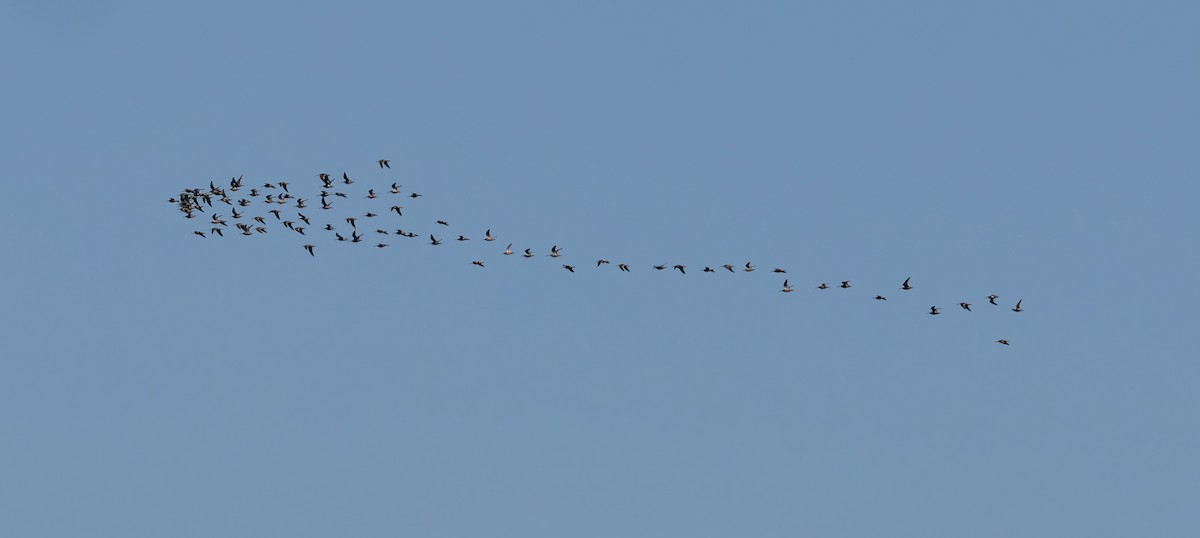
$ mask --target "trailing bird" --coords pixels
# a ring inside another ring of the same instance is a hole
[[[1008,341],[1005,339],[1000,339],[996,341],[996,342],[1006,346],[1010,345]]]
[[[277,209],[272,209],[274,210],[267,211],[275,216],[276,216],[277,220],[281,219],[280,215],[280,211]]]
[[[438,220],[437,219],[436,224],[447,226],[449,226],[447,222],[443,220]]]
[[[390,192],[390,193],[395,194],[399,194],[400,192],[400,186],[395,182],[391,185]]]
[[[512,244],[510,243],[502,253],[502,254],[506,255],[510,255],[514,253],[513,252],[511,248]]]
[[[574,266],[564,264],[562,267],[566,269],[570,272],[574,273]]]
[[[277,182],[279,186],[285,190],[285,192],[289,192],[288,187],[289,183],[284,181],[280,181],[278,182]]]
[[[931,309],[930,314],[932,315],[936,315],[940,314],[939,308],[935,306],[932,306]]]
[[[735,272],[733,265],[729,264],[724,264],[722,267],[726,268],[730,273]]]
[[[343,183],[348,185],[354,183],[348,176],[344,171],[343,176]]]
[[[414,192],[410,194],[411,199],[412,198],[417,198],[422,196],[424,196],[415,192]]]
[[[663,270],[666,268],[665,264],[663,265],[656,265],[652,267],[657,270]]]
[[[784,269],[780,268],[777,268],[773,269],[774,274],[775,273],[786,273],[788,272]]]
[[[377,198],[377,196],[374,191],[374,189],[369,189],[366,198],[369,199],[373,199]]]
[[[457,239],[457,241],[468,241],[469,239],[462,235],[459,235]]]
[[[441,246],[442,242],[436,238],[431,234],[430,236],[431,240],[431,244],[435,246],[440,244]]]
[[[841,285],[838,287],[845,289],[852,287],[850,284],[850,281],[841,281]]]
[[[386,159],[381,159],[376,162],[379,164],[380,168],[389,168],[390,170],[390,160]]]
[[[379,248],[383,248],[388,246],[387,244],[379,243],[377,243],[376,247]]]
[[[552,248],[549,255],[551,257],[557,257],[561,256],[561,253],[559,248],[555,244]]]
[[[193,233],[203,238],[206,238],[206,236],[204,232],[200,231],[194,231]]]
[[[1023,311],[1021,307],[1021,304],[1022,300],[1018,300],[1018,301],[1012,311],[1016,312],[1020,312]]]
[[[821,290],[828,289],[828,284],[823,282],[818,287],[817,285],[817,289],[823,289]]]
[[[495,237],[491,236],[490,229],[487,229],[485,233],[484,241],[494,241]]]
[[[879,300],[887,300],[886,297],[880,295],[876,295],[874,298],[874,299]]]
[[[523,257],[528,258],[532,257],[535,255],[534,254],[531,250],[531,249],[526,248],[524,251]]]
[[[611,263],[607,260],[603,259],[599,259],[596,264],[597,266],[598,267],[604,264],[608,264]]]
[[[792,292],[793,288],[789,285],[789,283],[787,279],[785,279],[781,292]]]
[[[749,262],[745,263],[745,267],[744,271],[747,272],[751,272],[755,270],[755,267]]]
[[[315,257],[314,249],[314,245],[310,244],[306,244],[305,246],[304,244],[304,249],[308,251],[310,255]]]
[[[619,270],[623,272],[630,272],[629,264],[621,263],[618,266]]]
[[[909,285],[910,278],[912,277],[907,277],[904,281],[901,288],[899,289],[905,290],[909,290],[913,288]]]
[[[397,216],[402,216],[402,214],[401,210],[403,209],[402,206],[395,205],[390,208],[390,211],[394,211],[399,215]]]
[[[686,274],[685,270],[685,266],[677,264],[672,268],[679,270],[682,274]]]
[[[716,272],[710,267],[706,266],[702,271],[703,272],[709,273]]]
[[[993,294],[990,295],[986,297],[992,305],[997,305],[999,304],[994,301],[999,297],[997,295]]]
[[[352,228],[356,229],[356,218],[354,217],[346,217],[345,222],[352,224]]]
[[[484,265],[482,261],[472,261],[471,264],[476,265],[482,267],[484,267]]]
[[[960,301],[959,306],[962,308],[967,311],[971,311],[970,306],[971,306],[969,303],[961,302]]]

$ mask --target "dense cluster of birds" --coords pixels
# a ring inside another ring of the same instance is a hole
[[[210,181],[207,187],[187,188],[168,199],[186,219],[195,219],[204,214],[209,217],[203,229],[194,230],[193,234],[201,238],[224,237],[230,223],[218,211],[227,207],[234,227],[243,237],[266,234],[273,225],[308,238],[313,219],[303,211],[328,216],[338,198],[349,198],[348,187],[357,183],[344,171],[339,179],[328,173],[316,174],[321,186],[318,206],[310,206],[311,198],[301,198],[292,194],[288,181],[266,182],[259,186],[246,186],[242,175],[231,179],[227,188]],[[330,234],[339,242],[362,243],[370,232],[366,222],[383,222],[378,213],[369,210],[365,213],[320,220],[317,230]],[[414,200],[424,196],[417,192],[402,192],[402,185],[394,181],[388,187],[368,188],[362,198],[381,201],[379,207],[391,203],[385,212],[402,217],[405,208],[394,201],[405,199]],[[373,231],[376,238],[374,246],[381,249],[389,246],[386,237],[418,238],[425,234],[378,224]],[[759,268],[747,261],[744,265],[724,264],[715,267],[705,266],[702,273],[717,273],[719,268],[732,273],[742,272],[751,273]],[[849,279],[835,286],[823,281],[814,287],[820,290],[835,288],[847,289],[853,287]],[[438,238],[436,232],[431,232],[428,245],[439,246],[454,233]],[[557,258],[563,256],[563,249],[553,244],[547,256]],[[790,293],[796,291],[786,276],[779,292]],[[316,257],[316,244],[304,243],[302,248],[310,256]],[[391,170],[390,159],[381,159],[375,162],[381,170]],[[498,240],[488,227],[481,238],[487,243]],[[906,291],[914,289],[908,276],[897,290]],[[621,272],[631,272],[631,264],[618,262],[615,267]],[[687,265],[675,264],[669,269],[687,275]],[[515,255],[512,242],[499,253],[505,256]],[[526,247],[520,256],[530,259],[538,254]],[[985,297],[990,305],[1000,306],[994,293]],[[941,306],[930,306],[929,315],[942,315]],[[958,302],[961,310],[971,312],[972,302]],[[1010,309],[1017,313],[1023,312],[1021,299]],[[564,270],[575,273],[577,265],[561,264]],[[597,259],[594,266],[611,265],[608,259]],[[449,228],[450,224],[444,220],[435,220],[434,225]],[[458,233],[455,242],[471,241],[469,237]],[[777,274],[787,274],[786,268],[774,267],[771,272]],[[652,265],[653,270],[668,270],[668,264]],[[472,260],[472,266],[486,267],[482,260]],[[1007,339],[997,339],[996,344],[1011,345]],[[887,297],[877,293],[875,300],[886,301]],[[362,231],[356,226],[360,223],[364,224]]]

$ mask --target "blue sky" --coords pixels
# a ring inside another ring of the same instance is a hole
[[[5,244],[0,375],[0,534],[15,536],[800,536],[1188,536],[1200,529],[1190,501],[1200,478],[1195,326],[1200,138],[1199,8],[1188,2],[823,3],[509,2],[164,5],[156,2],[14,2],[0,6],[0,47]],[[364,189],[398,183],[423,194],[387,227],[470,235],[470,243],[389,240],[384,250],[273,230],[266,236],[199,239],[165,200],[184,188],[244,175],[249,185],[282,179],[311,196],[318,172],[349,173]],[[702,266],[748,262],[759,272],[702,274]],[[509,241],[540,254],[529,260],[498,254]],[[632,273],[593,266],[598,257],[632,264]],[[797,292],[782,295],[776,266],[785,268]],[[815,284],[848,279],[854,288],[818,291]],[[688,265],[688,275],[650,269],[659,263]],[[488,227],[500,240],[478,241]]]

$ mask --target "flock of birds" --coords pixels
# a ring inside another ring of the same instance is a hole
[[[242,176],[232,178],[228,187],[219,187],[210,181],[207,188],[187,188],[167,200],[187,219],[196,219],[202,213],[212,213],[206,225],[207,229],[196,230],[192,233],[202,238],[224,237],[225,231],[230,231],[228,220],[217,212],[223,205],[229,209],[233,227],[244,236],[254,236],[268,233],[269,227],[275,225],[302,236],[310,237],[306,231],[312,229],[312,218],[301,210],[319,209],[319,214],[327,215],[338,198],[349,199],[349,194],[340,190],[357,182],[344,172],[340,180],[325,172],[316,175],[320,182],[319,205],[310,207],[311,200],[292,195],[288,181],[267,182],[257,187],[246,187]],[[379,213],[369,212],[339,218],[331,222],[325,218],[318,229],[331,235],[339,242],[362,243],[367,235],[367,222],[384,222]],[[424,196],[416,192],[402,192],[399,184],[395,181],[387,188],[368,188],[363,198],[385,204],[390,200],[417,199]],[[379,224],[373,232],[379,238],[374,246],[381,249],[390,246],[381,239],[386,236],[411,239],[425,235]],[[742,266],[724,264],[718,267],[731,273],[756,271],[757,267],[749,261]],[[824,281],[815,287],[821,290],[852,287],[850,279],[834,287]],[[385,212],[403,216],[404,207],[394,202]],[[445,239],[436,237],[436,233],[429,233],[429,245],[443,246]],[[307,242],[302,248],[311,256],[316,256],[316,245]],[[555,244],[550,250],[548,257],[560,258],[563,251]],[[788,293],[795,291],[786,277],[779,292]],[[376,162],[380,169],[391,170],[390,159],[381,159]],[[899,290],[906,291],[914,289],[909,276],[902,283]],[[687,265],[677,264],[669,269],[686,275]],[[497,239],[488,228],[484,233],[483,241],[492,242]],[[513,244],[509,243],[500,254],[507,256],[514,255]],[[631,273],[631,265],[617,262],[617,270]],[[520,256],[530,258],[538,255],[527,247]],[[996,293],[985,297],[991,305],[998,306]],[[941,315],[941,307],[931,305],[929,315]],[[972,304],[964,301],[957,305],[964,311],[971,311]],[[1018,300],[1010,310],[1020,314],[1022,301]],[[562,264],[564,270],[575,273],[576,265]],[[609,260],[597,259],[596,268],[610,264]],[[460,242],[470,241],[469,237],[459,234],[454,240]],[[785,268],[772,268],[772,273],[787,274]],[[718,270],[706,265],[701,272],[714,273]],[[434,226],[451,226],[444,220],[436,220]],[[261,214],[249,216],[248,212],[269,208]],[[472,260],[471,265],[485,267],[484,261]],[[668,269],[666,264],[651,266],[660,271]],[[1011,345],[1007,339],[997,339],[996,344]],[[874,295],[874,300],[887,301],[884,295]],[[356,226],[360,223],[365,224],[362,231]]]

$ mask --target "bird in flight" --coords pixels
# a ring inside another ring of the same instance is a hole
[[[774,274],[775,273],[786,273],[788,272],[784,269],[780,268],[777,268],[773,269]]]
[[[484,265],[482,261],[472,261],[471,264],[476,265],[482,267],[484,267]]]
[[[684,265],[677,264],[672,268],[679,270],[682,274],[686,274]]]
[[[711,273],[716,272],[710,267],[706,266],[702,271],[702,272]]]
[[[380,168],[389,168],[390,170],[390,160],[386,159],[381,159],[377,161],[377,162]]]
[[[666,268],[665,264],[663,265],[656,265],[652,267],[657,270],[663,270]]]
[[[988,296],[987,297],[987,298],[992,305],[998,305],[995,301],[998,297],[998,295],[992,294]]]
[[[621,263],[618,266],[619,270],[623,272],[630,272],[629,264]]]
[[[730,273],[735,272],[735,271],[732,264],[724,264],[722,267],[726,268]]]
[[[787,279],[785,279],[781,292],[792,292],[793,288],[789,285],[789,283]]]
[[[971,311],[970,306],[972,306],[968,303],[964,302],[960,302],[959,305],[962,308],[967,311]]]
[[[574,266],[564,264],[562,267],[570,272],[574,273]]]
[[[494,241],[495,237],[491,236],[490,229],[487,229],[485,233],[484,241]]]
[[[468,241],[469,239],[462,235],[459,235],[457,239],[459,241]]]
[[[829,288],[828,284],[823,282],[821,284],[817,286],[817,289],[823,289],[821,290],[827,289]]]
[[[510,255],[514,253],[513,252],[511,248],[512,244],[510,243],[502,253],[502,254],[506,255]]]
[[[936,306],[932,306],[931,309],[930,314],[932,315],[936,315],[940,314],[940,310]]]
[[[531,249],[526,248],[524,251],[523,257],[528,258],[532,257],[535,255],[534,254],[531,250]]]
[[[436,224],[444,225],[445,226],[449,226],[447,222],[443,220],[438,220],[437,219]]]
[[[852,287],[850,284],[850,281],[841,281],[841,285],[838,287],[845,289]]]
[[[430,236],[431,240],[431,245],[435,245],[434,246],[443,244],[443,243],[431,234]]]
[[[881,295],[877,295],[873,298],[876,300],[887,300],[886,297],[885,297]]]
[[[1023,311],[1021,307],[1021,304],[1022,300],[1018,300],[1018,301],[1012,311],[1016,312],[1020,312]]]
[[[744,271],[747,272],[752,272],[756,269],[755,268],[750,262],[745,263],[745,267]]]
[[[911,277],[905,279],[900,289],[905,290],[909,290],[913,288],[908,284],[911,278]]]
[[[553,246],[548,256],[553,257],[557,257],[561,256],[561,252],[559,248],[558,248],[557,245]]]
[[[1006,346],[1010,345],[1008,341],[1005,339],[1000,339],[996,341],[996,342]]]
[[[607,260],[603,259],[599,259],[598,261],[597,259],[597,267],[598,267],[604,264],[608,264],[611,263]]]

